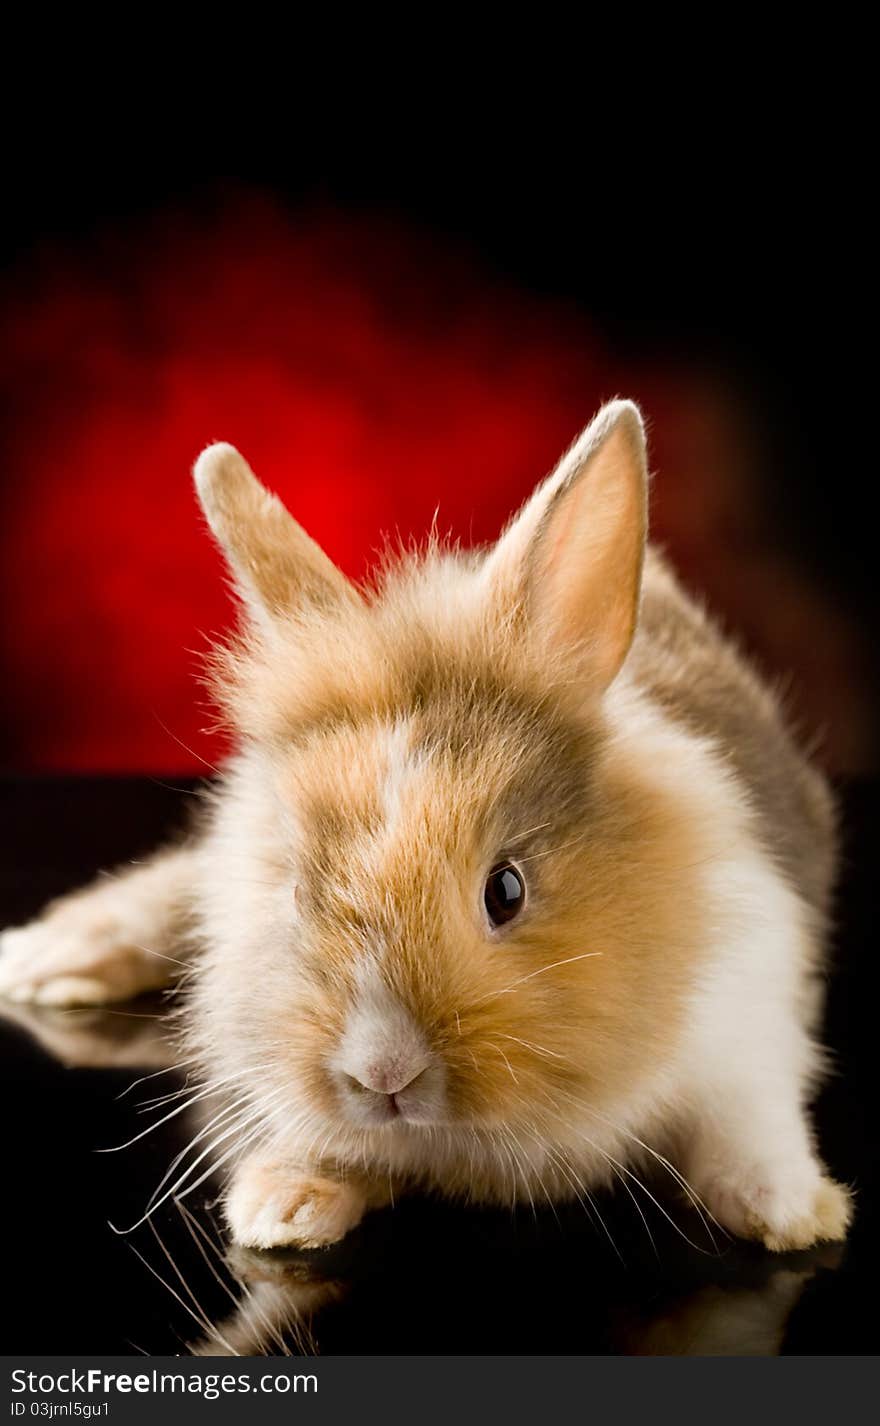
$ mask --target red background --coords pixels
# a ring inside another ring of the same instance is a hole
[[[615,356],[584,312],[501,279],[462,243],[392,221],[312,209],[295,217],[268,198],[249,192],[209,213],[177,211],[91,233],[87,242],[35,249],[8,277],[2,339],[6,416],[3,439],[2,562],[3,761],[15,770],[198,771],[222,752],[194,676],[208,636],[225,628],[232,614],[219,559],[201,523],[188,471],[202,445],[230,439],[346,572],[360,576],[385,536],[420,537],[433,521],[468,542],[490,539],[603,400],[618,393],[639,399],[649,421],[654,485],[653,523],[691,582],[706,591],[771,673],[790,677],[805,727],[824,734],[824,757],[833,770],[858,771],[870,759],[862,635],[803,569],[766,497],[773,471],[747,402],[721,371],[689,361]]]

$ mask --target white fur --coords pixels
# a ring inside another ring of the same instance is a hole
[[[386,1095],[399,1092],[427,1067],[431,1058],[423,1032],[387,986],[375,962],[368,960],[361,966],[355,998],[348,1013],[345,1030],[332,1063],[335,1070],[356,1080],[364,1087]]]

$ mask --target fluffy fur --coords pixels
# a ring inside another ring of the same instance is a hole
[[[229,446],[210,447],[196,465],[196,483],[208,521],[227,555],[245,608],[241,634],[213,660],[213,691],[239,741],[198,839],[125,878],[57,905],[40,924],[6,934],[0,988],[17,997],[72,1004],[128,994],[176,969],[137,947],[192,962],[182,1026],[214,1116],[205,1143],[230,1172],[225,1208],[235,1238],[252,1246],[334,1242],[370,1207],[413,1185],[502,1203],[578,1196],[659,1157],[726,1228],[782,1250],[845,1234],[848,1195],[823,1174],[806,1113],[822,1062],[816,1042],[825,930],[834,868],[833,808],[826,785],[798,751],[768,690],[680,587],[658,551],[645,548],[647,484],[642,423],[633,404],[616,401],[602,411],[490,552],[464,554],[435,546],[384,569],[370,590],[352,587]],[[523,912],[501,929],[489,924],[482,893],[490,868],[509,859],[527,885]]]

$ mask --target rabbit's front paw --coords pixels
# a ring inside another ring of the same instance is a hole
[[[257,1159],[245,1161],[236,1172],[225,1202],[225,1215],[235,1240],[244,1247],[267,1249],[288,1246],[316,1248],[338,1242],[361,1221],[366,1207],[366,1195],[356,1184],[303,1173]]]
[[[129,998],[164,982],[166,975],[162,960],[157,958],[155,971],[143,949],[127,940],[117,919],[79,902],[73,902],[24,927],[11,928],[0,934],[0,994],[12,1000],[59,1007],[97,1005]]]
[[[799,1173],[777,1166],[772,1174],[758,1167],[749,1172],[741,1171],[725,1176],[718,1175],[702,1186],[701,1194],[708,1207],[721,1224],[739,1236],[760,1241],[772,1252],[800,1251],[823,1241],[839,1241],[845,1238],[852,1214],[851,1200],[848,1190],[813,1168]]]

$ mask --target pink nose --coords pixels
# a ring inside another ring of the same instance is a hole
[[[357,1086],[374,1092],[392,1096],[399,1093],[415,1082],[422,1074],[426,1066],[422,1064],[413,1064],[412,1060],[405,1060],[401,1057],[390,1056],[381,1060],[371,1062],[348,1076]]]

